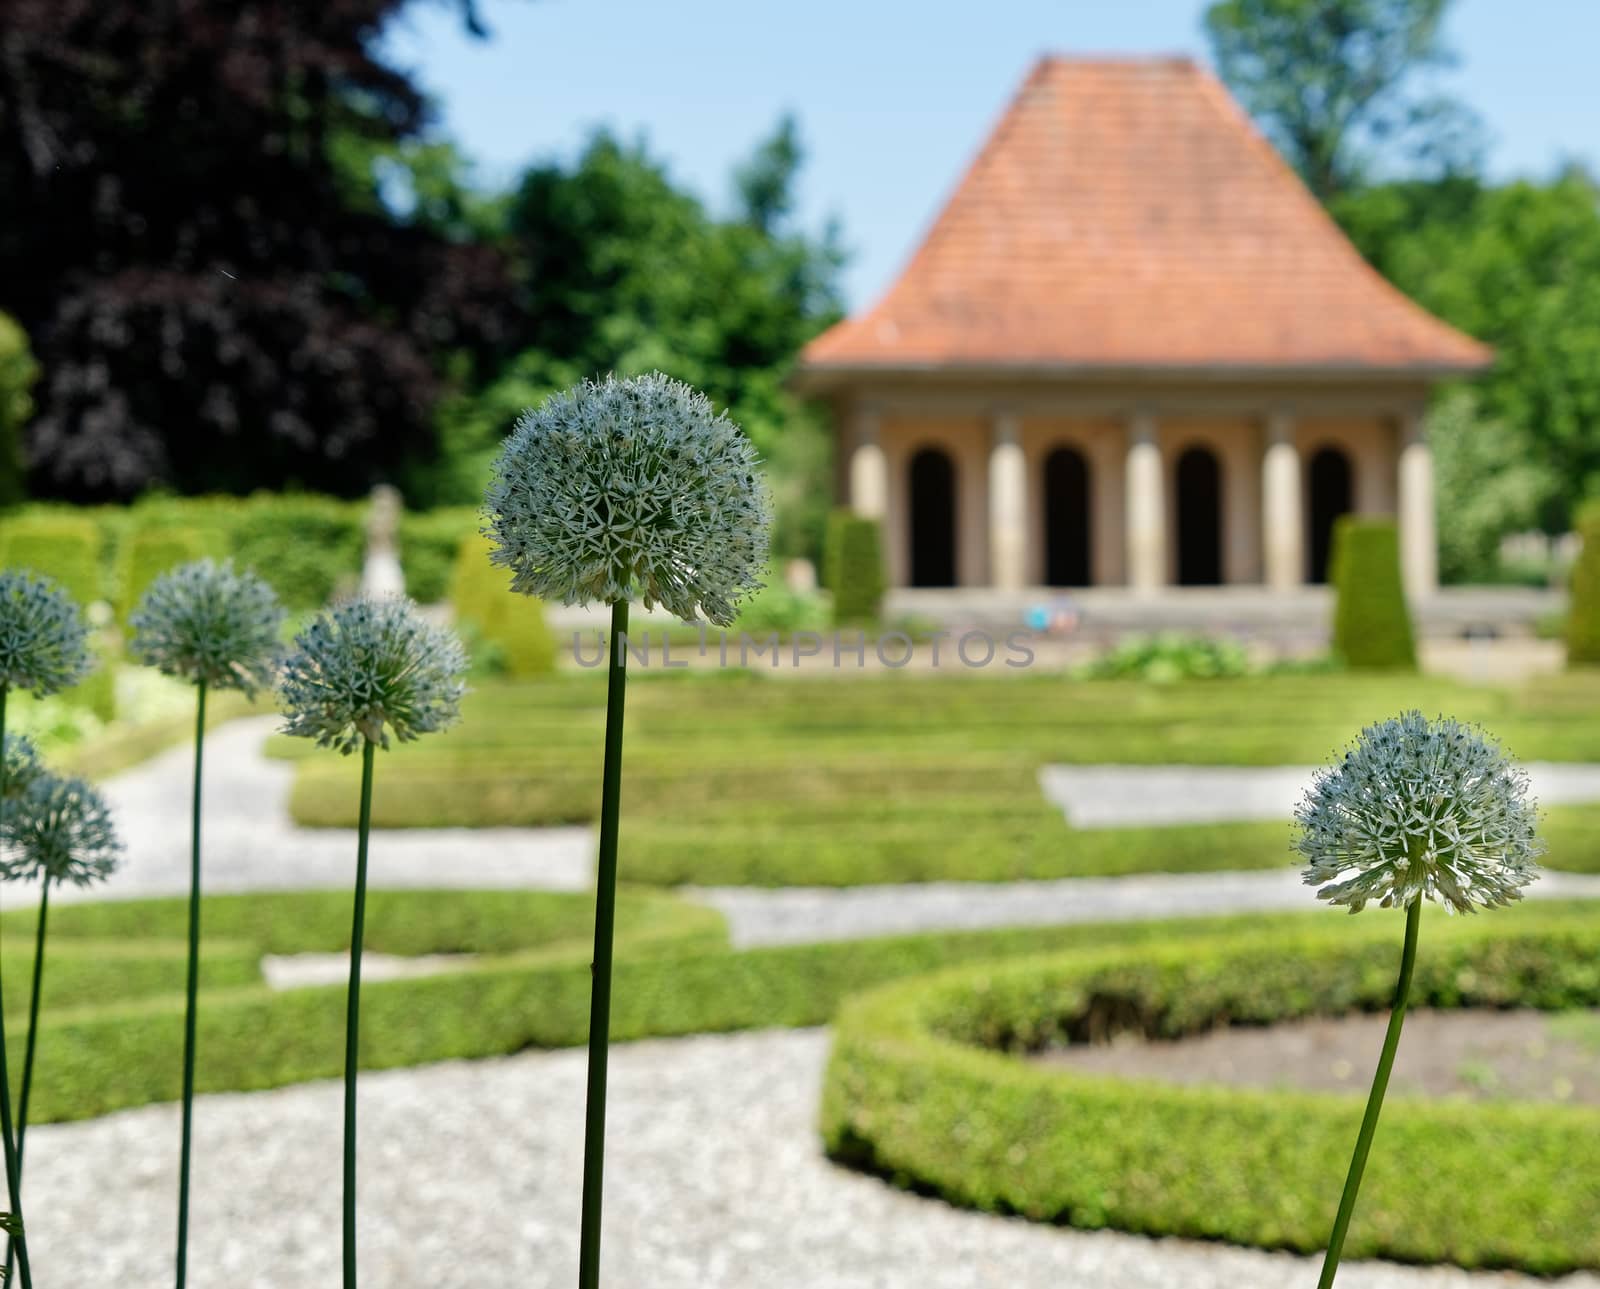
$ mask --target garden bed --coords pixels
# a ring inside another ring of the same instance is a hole
[[[1370,917],[1291,933],[1278,929],[1176,945],[1101,950],[964,968],[891,986],[853,1000],[841,1012],[824,1095],[823,1133],[834,1157],[964,1205],[1046,1221],[1314,1252],[1326,1241],[1362,1107],[1360,1096],[1177,1084],[1070,1071],[1024,1058],[1054,1046],[1108,1039],[1122,1032],[1169,1041],[1227,1025],[1261,1026],[1308,1018],[1382,1012],[1391,998],[1397,956],[1392,918]],[[1384,1114],[1346,1254],[1553,1273],[1600,1265],[1600,1109],[1507,1102],[1476,1104],[1397,1100]],[[1412,1000],[1418,1007],[1570,1010],[1600,1005],[1600,925],[1553,910],[1521,909],[1477,922],[1428,917]]]

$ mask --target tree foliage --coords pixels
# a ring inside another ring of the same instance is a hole
[[[307,484],[340,492],[362,489],[432,443],[431,409],[441,385],[436,358],[448,348],[491,353],[503,328],[504,275],[498,254],[349,201],[336,153],[353,139],[392,144],[415,136],[426,120],[425,104],[408,80],[371,53],[374,38],[406,0],[8,0],[0,43],[0,188],[8,202],[0,228],[0,303],[32,334],[45,375],[26,445],[36,490],[77,498],[128,495],[157,483],[188,491]]]
[[[31,392],[39,371],[25,333],[12,318],[0,312],[0,507],[17,504],[25,495],[22,483],[23,465],[20,449],[19,432],[32,413]]]
[[[1455,172],[1471,161],[1478,147],[1478,128],[1472,115],[1453,99],[1418,86],[1425,74],[1452,62],[1440,30],[1451,0],[1214,0],[1203,18],[1221,76],[1315,193],[1324,200],[1359,185],[1379,155],[1388,154]]]
[[[1387,277],[1428,309],[1496,348],[1497,365],[1474,384],[1486,420],[1454,463],[1466,471],[1455,484],[1464,500],[1473,474],[1488,494],[1482,503],[1501,510],[1505,520],[1563,530],[1584,498],[1600,495],[1600,191],[1583,172],[1571,169],[1548,183],[1521,181],[1495,187],[1467,177],[1389,184],[1346,195],[1331,209],[1366,257]],[[1446,456],[1457,448],[1446,440]]]

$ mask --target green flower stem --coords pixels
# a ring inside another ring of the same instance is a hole
[[[375,744],[369,739],[364,742],[358,838],[358,858],[355,891],[348,993],[344,1091],[343,1194],[343,1289],[356,1289],[356,1142],[359,1005],[371,805]]]
[[[16,1152],[19,1183],[24,1173],[25,1142],[37,1037],[44,962],[50,881],[47,875],[42,883],[30,996],[29,1024],[16,1125]],[[4,1280],[9,1281],[14,1269],[16,1248],[8,1238]]]
[[[14,1237],[13,1244],[23,1289],[32,1289],[31,1270],[25,1236],[20,1225],[23,1219],[19,1165],[13,1126],[3,1005],[0,1005],[0,1134],[2,1138],[10,1214],[19,1223],[18,1234]],[[0,684],[0,749],[3,749],[8,685]],[[0,810],[4,810],[5,788],[4,754],[0,751]]]
[[[626,668],[626,643],[629,604],[624,598],[613,603],[612,610],[596,899],[595,945],[593,958],[580,1248],[579,1289],[599,1289],[600,1260],[609,1023],[612,983],[613,942]]]
[[[186,1281],[189,1206],[192,1153],[192,1113],[193,1109],[200,929],[201,849],[201,805],[206,693],[205,680],[197,682],[197,704],[191,828],[191,885],[189,903],[185,1033],[182,1094],[180,1165],[176,1261],[176,1288],[183,1289]]]
[[[1383,1046],[1323,1265],[1317,1289],[1330,1289],[1336,1276],[1345,1239],[1388,1084],[1402,1029],[1415,962],[1422,901],[1420,895],[1408,907],[1404,944],[1395,998]]]

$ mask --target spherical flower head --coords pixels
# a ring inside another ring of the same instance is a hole
[[[91,669],[85,624],[76,602],[53,580],[22,569],[0,570],[0,687],[28,691],[41,698],[81,682]]]
[[[80,779],[40,773],[7,809],[3,829],[6,855],[5,874],[6,879],[33,878],[84,886],[106,879],[119,864],[123,849],[106,802],[92,786]]]
[[[611,603],[639,596],[649,609],[659,603],[685,621],[697,621],[697,610],[719,626],[733,623],[738,598],[758,588],[767,557],[769,515],[754,449],[740,429],[695,389],[658,373],[582,384],[523,414],[501,450],[485,500],[486,533],[495,545],[490,559],[512,571],[512,590],[565,604]]]
[[[1382,907],[1407,907],[1420,896],[1441,903],[1452,913],[1511,903],[1539,875],[1535,861],[1545,848],[1536,836],[1537,810],[1527,793],[1528,779],[1493,740],[1479,730],[1449,718],[1431,720],[1413,711],[1366,728],[1336,766],[1320,772],[1294,813],[1300,832],[1295,848],[1306,858],[1305,883],[1320,887],[1319,897],[1357,912],[1375,898]]]
[[[44,770],[36,749],[31,740],[21,735],[6,734],[0,747],[0,760],[3,764],[4,778],[3,796],[6,801],[17,799]]]
[[[286,716],[285,734],[314,738],[319,746],[333,747],[348,755],[367,741],[387,749],[390,732],[402,743],[455,723],[465,687],[461,679],[468,660],[456,635],[423,619],[409,599],[355,599],[324,612],[298,635],[278,681]]]
[[[168,675],[213,689],[237,689],[249,696],[270,683],[277,650],[277,635],[285,613],[271,587],[252,571],[236,572],[230,562],[217,563],[207,559],[184,564],[155,578],[130,616],[130,652],[138,660]]]

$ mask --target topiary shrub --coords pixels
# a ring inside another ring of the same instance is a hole
[[[1415,670],[1417,663],[1413,633],[1401,577],[1397,529],[1393,520],[1345,515],[1335,525],[1330,574],[1336,593],[1333,633],[1333,651],[1352,669]]]
[[[316,609],[327,603],[341,587],[359,578],[365,541],[361,506],[324,497],[260,493],[238,504],[231,528],[231,553],[237,564],[257,570],[290,610]]]
[[[399,535],[400,557],[408,595],[420,603],[433,604],[448,600],[457,558],[464,540],[476,531],[478,524],[476,509],[468,507],[455,507],[423,513],[407,512],[402,516]]]
[[[172,568],[210,555],[215,556],[223,543],[218,535],[207,535],[196,529],[172,526],[136,530],[127,539],[120,554],[117,576],[118,596],[118,620],[124,623],[150,584],[161,574]]]
[[[94,521],[64,512],[25,514],[8,517],[0,527],[0,566],[29,569],[54,579],[84,607],[103,598],[101,567],[99,562],[100,530]]]
[[[836,625],[870,623],[879,619],[885,586],[878,522],[841,509],[830,516],[825,539],[824,574],[826,584],[833,596],[833,620]]]
[[[1600,664],[1600,510],[1586,506],[1579,516],[1578,530],[1582,538],[1582,548],[1570,574],[1570,602],[1566,625],[1567,660],[1569,665]]]
[[[556,643],[545,621],[541,602],[510,591],[510,571],[490,563],[491,542],[481,534],[474,532],[459,544],[451,585],[451,599],[458,622],[466,629],[468,646],[478,664],[491,672],[517,678],[546,674],[555,668]]]

